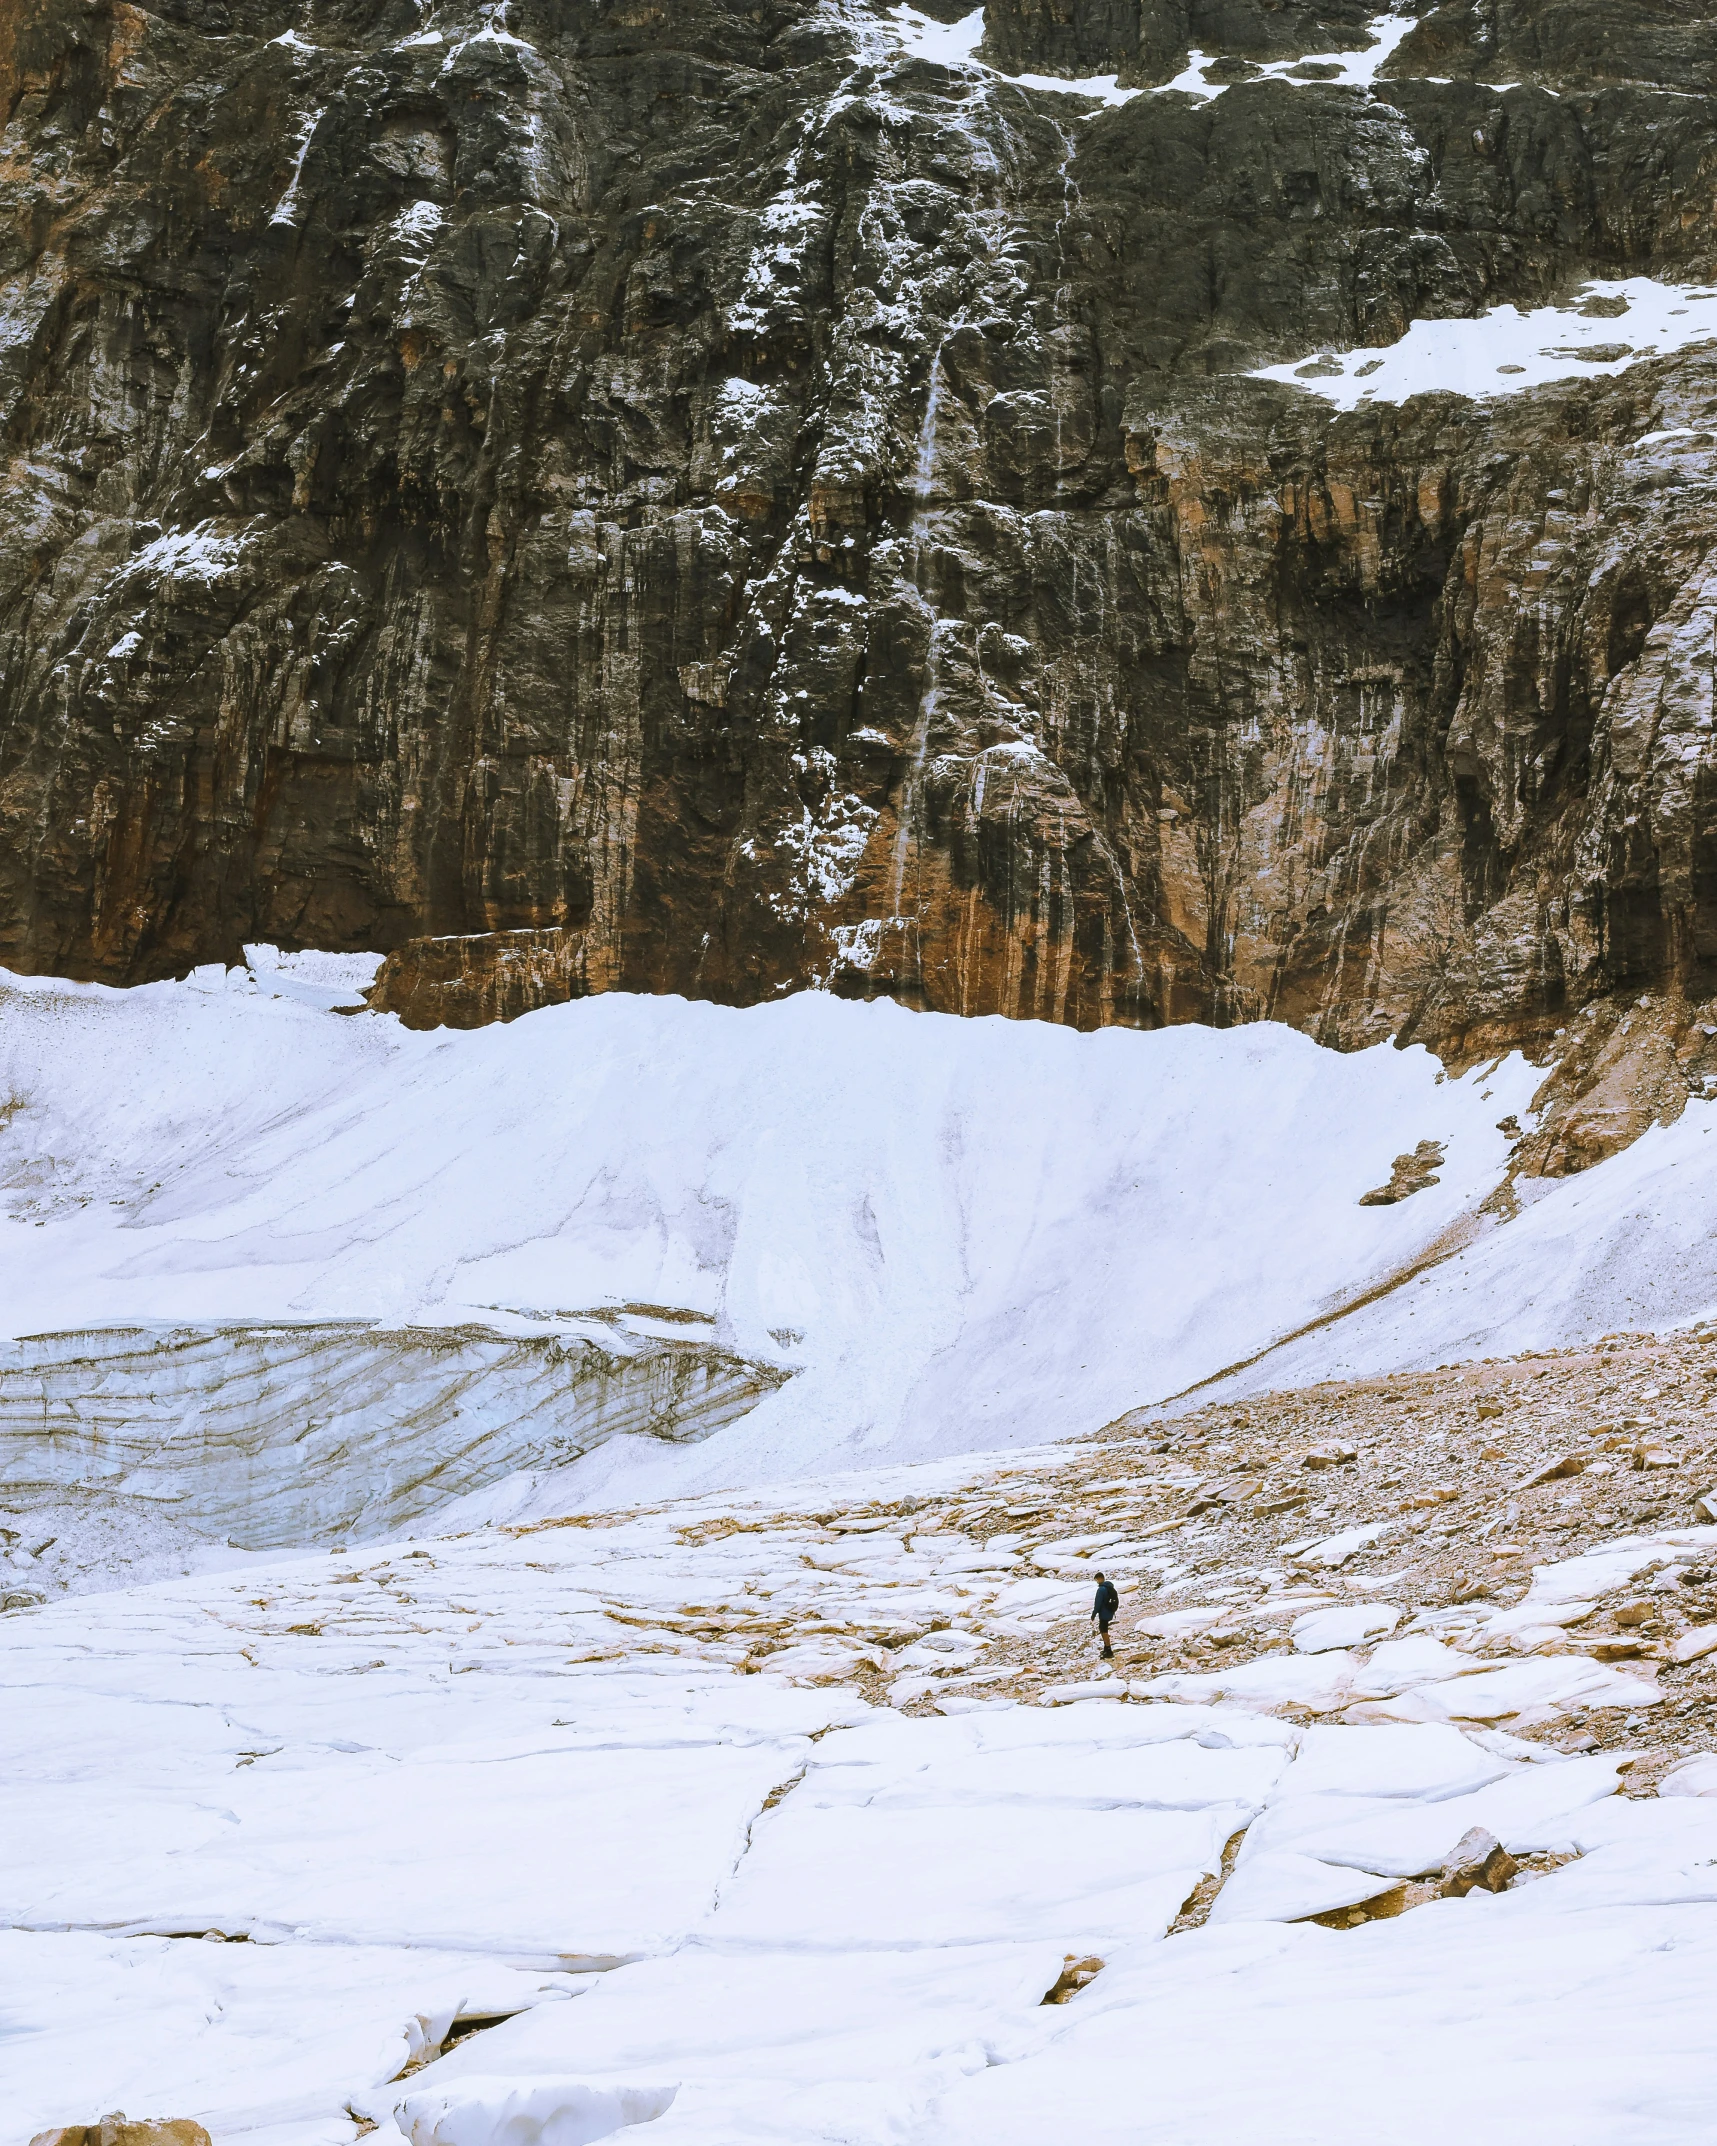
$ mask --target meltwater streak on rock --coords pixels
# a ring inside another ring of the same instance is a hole
[[[903,923],[905,869],[909,850],[917,832],[923,774],[936,707],[939,673],[939,621],[936,601],[934,547],[930,538],[929,519],[934,486],[938,423],[944,386],[944,345],[938,347],[932,360],[924,414],[914,464],[914,506],[909,530],[916,560],[931,582],[927,595],[930,629],[925,681],[901,799],[893,862],[892,917]]]
[[[297,219],[297,205],[305,164],[319,127],[326,116],[325,108],[311,113],[304,123],[300,142],[287,188],[269,220],[272,225],[293,228]]]

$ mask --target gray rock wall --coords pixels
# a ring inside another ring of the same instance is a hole
[[[750,1002],[810,984],[947,1009],[1095,1024],[1280,1017],[1347,1044],[1405,1029],[1458,1052],[1543,1038],[1593,996],[1716,989],[1710,794],[1716,360],[1708,348],[1488,404],[1440,394],[1345,416],[1249,368],[1399,336],[1411,320],[1564,297],[1590,275],[1711,275],[1717,146],[1704,25],[1649,2],[1427,10],[1373,88],[1255,78],[1258,62],[1364,45],[1363,11],[1342,6],[992,6],[985,50],[1006,66],[1171,80],[1193,47],[1225,57],[1232,85],[1211,102],[1159,91],[1112,109],[905,56],[885,14],[837,5],[454,0],[431,16],[410,0],[0,0],[0,415],[8,440],[0,537],[0,962],[123,983],[237,955],[245,939],[390,951],[377,999],[415,1020],[479,1019],[614,986]]]

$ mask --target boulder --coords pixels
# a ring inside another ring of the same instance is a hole
[[[1443,1866],[1439,1891],[1442,1897],[1459,1898],[1476,1889],[1498,1892],[1503,1891],[1520,1866],[1495,1837],[1483,1828],[1475,1827],[1464,1834]]]

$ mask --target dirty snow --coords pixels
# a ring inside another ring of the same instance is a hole
[[[661,2144],[762,2139],[927,2146],[945,2139],[1368,2146],[1392,2081],[1391,2140],[1554,2135],[1579,2146],[1701,2139],[1717,2069],[1706,2025],[1717,1964],[1717,1800],[1690,1782],[1667,1803],[1617,1797],[1624,1754],[1572,1757],[1442,1720],[1329,1720],[1351,1690],[1392,1686],[1406,1646],[1425,1692],[1455,1694],[1497,1672],[1486,1658],[1426,1639],[1274,1661],[1347,1674],[1310,1723],[1237,1698],[963,1699],[957,1673],[936,1686],[941,1713],[907,1713],[912,1632],[948,1638],[965,1660],[1020,1626],[1004,1606],[1030,1556],[977,1546],[921,1509],[961,1473],[946,1463],[622,1516],[273,1562],[14,1616],[0,1670],[0,2005],[7,2023],[0,2079],[17,2136],[112,2109],[200,2119],[220,2146],[347,2146],[367,2123],[384,2146],[599,2137],[646,2121]],[[1479,1891],[1338,1931],[1303,1919],[1380,1898],[1443,1861],[1474,1825],[1542,1864],[1500,1895]],[[1586,1706],[1649,1704],[1645,1679],[1586,1663],[1618,1688]],[[1231,1865],[1204,1926],[1175,1929],[1182,1903]],[[1710,1528],[1666,1537],[1658,1554],[1708,1555]],[[1066,2003],[1043,2002],[1077,1960],[1087,1984]]]

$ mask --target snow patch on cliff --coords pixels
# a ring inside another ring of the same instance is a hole
[[[354,1010],[363,1005],[365,992],[373,985],[383,957],[372,954],[341,954],[318,951],[284,951],[268,944],[247,944],[244,949],[248,971],[259,989],[275,997],[290,999],[323,1010]]]
[[[1060,94],[1071,94],[1092,98],[1106,105],[1123,105],[1142,92],[1120,87],[1115,74],[1076,78],[1036,73],[1012,74],[993,69],[975,59],[984,31],[984,15],[982,7],[952,24],[943,23],[907,5],[894,10],[893,25],[907,53],[945,66],[968,68],[1001,83]]]
[[[1322,354],[1259,369],[1253,376],[1303,387],[1345,410],[1370,401],[1396,403],[1421,393],[1448,392],[1483,400],[1574,377],[1617,373],[1648,358],[1666,355],[1717,336],[1717,288],[1636,278],[1588,282],[1574,302],[1522,312],[1508,304],[1471,319],[1418,320],[1394,345]]]
[[[976,64],[975,55],[984,31],[984,13],[981,6],[952,24],[944,23],[909,6],[894,10],[893,21],[905,49],[914,56],[949,66]]]
[[[1357,51],[1330,52],[1263,63],[1244,78],[1248,82],[1275,80],[1301,86],[1317,83],[1351,87],[1370,87],[1377,79],[1382,67],[1416,24],[1411,16],[1385,15],[1372,19],[1365,28],[1373,43]],[[1207,72],[1222,57],[1193,48],[1188,55],[1189,65],[1166,87],[1210,100],[1234,85],[1209,81]]]
[[[986,66],[975,57],[986,27],[982,7],[950,25],[905,5],[894,10],[892,24],[908,54],[948,67],[970,69],[1018,87],[1091,98],[1106,106],[1121,106],[1141,95],[1181,92],[1207,101],[1221,95],[1230,84],[1209,80],[1209,70],[1225,57],[1193,47],[1181,73],[1155,91],[1121,86],[1116,73],[1077,78],[1031,72],[1007,73]],[[1415,25],[1412,16],[1389,14],[1372,19],[1365,28],[1373,43],[1361,50],[1326,53],[1260,64],[1244,77],[1248,81],[1278,80],[1298,85],[1314,82],[1366,88],[1375,82],[1382,67]]]

